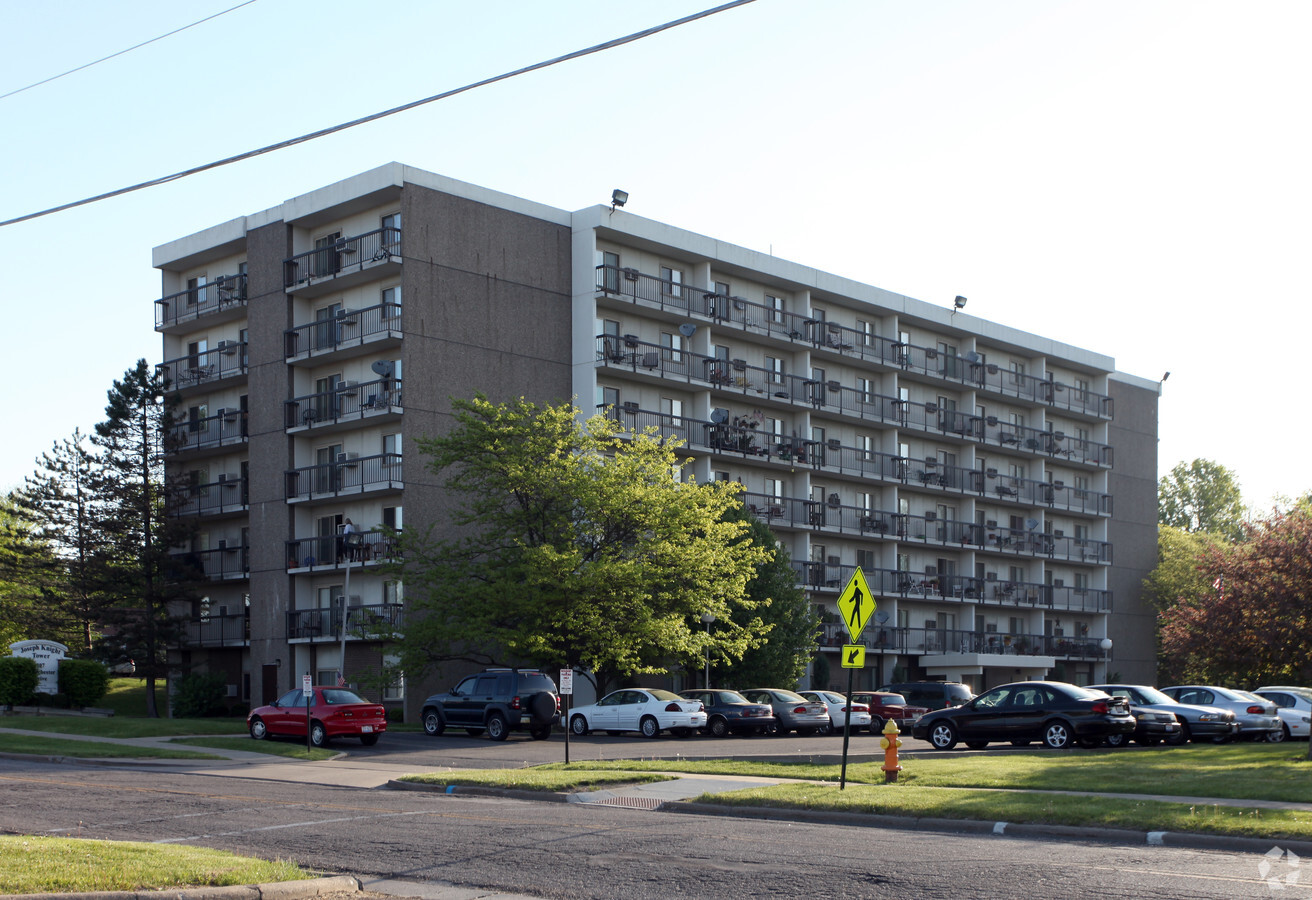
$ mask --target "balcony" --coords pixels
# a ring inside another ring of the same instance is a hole
[[[352,542],[346,543],[345,535],[323,536],[285,541],[288,571],[292,573],[339,569],[348,564],[365,566],[391,560],[395,551],[395,535],[389,532],[371,531],[354,533]]]
[[[220,410],[215,415],[193,418],[186,418],[170,430],[168,441],[169,453],[178,453],[217,450],[244,444],[248,441],[246,415],[238,408]]]
[[[949,601],[985,607],[1034,608],[1068,612],[1109,613],[1112,607],[1111,591],[1021,582],[1006,582],[961,575],[923,574],[890,569],[866,569],[862,571],[873,595],[887,599]],[[835,594],[846,585],[856,567],[852,565],[806,561],[792,561],[796,584],[804,589]]]
[[[184,489],[182,497],[175,514],[182,516],[216,517],[241,514],[248,511],[248,485],[244,479],[221,476],[220,480],[206,484],[192,485]]]
[[[185,644],[190,647],[244,647],[249,645],[249,618],[245,613],[220,615],[203,615],[186,623]]]
[[[289,431],[308,429],[334,430],[329,426],[339,423],[354,423],[366,418],[390,420],[399,417],[402,410],[402,383],[400,379],[385,378],[361,383],[339,382],[335,389],[297,397],[285,403],[284,426]]]
[[[247,274],[240,273],[218,277],[212,282],[169,295],[155,301],[155,330],[162,333],[177,333],[201,319],[206,319],[206,324],[226,322],[244,318],[246,314],[247,298]]]
[[[363,457],[343,452],[335,462],[298,468],[285,472],[287,502],[299,502],[401,489],[404,485],[401,454],[380,454]]]
[[[390,638],[400,632],[403,626],[403,606],[399,604],[375,604],[371,605],[352,605],[347,608],[346,638],[358,640],[378,640]],[[340,597],[331,609],[291,610],[287,612],[287,636],[289,640],[315,642],[331,642],[341,640],[341,602]]]
[[[249,577],[249,547],[237,545],[229,546],[220,541],[221,546],[214,549],[171,554],[172,563],[179,577],[216,582],[239,580],[244,580]]]
[[[216,347],[166,361],[156,366],[157,373],[165,382],[169,389],[185,393],[193,392],[197,389],[218,387],[247,376],[247,345],[242,341],[222,341]]]
[[[596,292],[599,299],[627,303],[670,313],[680,318],[696,318],[757,335],[765,335],[792,343],[804,343],[824,353],[832,353],[901,372],[966,386],[971,389],[1109,420],[1113,417],[1112,398],[1047,378],[1016,372],[980,360],[979,354],[948,355],[935,348],[904,343],[802,314],[787,312],[739,297],[727,296],[685,284],[675,284],[633,269],[602,265],[596,267]]]
[[[398,345],[402,336],[402,306],[398,304],[385,303],[359,309],[337,309],[331,317],[295,326],[284,332],[284,353],[288,364],[303,363],[329,355],[356,356]]]
[[[1010,634],[934,628],[887,627],[877,629],[871,627],[862,634],[862,642],[872,651],[886,654],[987,656],[1002,657],[1034,657],[1026,665],[1045,664],[1038,661],[1050,657],[1049,667],[1056,658],[1079,660],[1107,660],[1109,653],[1101,647],[1101,638],[1032,634]],[[829,647],[850,643],[843,624],[826,623],[822,628],[821,642]],[[1004,659],[982,661],[994,665],[1014,664]]]
[[[284,260],[284,286],[287,291],[309,296],[346,288],[354,284],[399,273],[401,266],[401,229],[381,228],[374,231],[338,240],[331,246],[319,247]]]

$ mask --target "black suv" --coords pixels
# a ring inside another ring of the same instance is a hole
[[[491,740],[504,741],[511,731],[528,731],[535,741],[548,738],[559,713],[559,699],[555,682],[541,671],[525,669],[492,668],[464,679],[449,692],[428,697],[423,704],[422,719],[425,732],[434,736],[442,734],[447,727],[463,727],[470,735],[478,735],[486,731]]]

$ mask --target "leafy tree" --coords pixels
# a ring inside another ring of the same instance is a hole
[[[455,504],[449,515],[460,536],[443,538],[407,530],[401,537],[402,558],[396,570],[406,583],[408,615],[399,648],[403,668],[412,676],[444,661],[460,659],[482,664],[525,662],[546,666],[563,664],[582,670],[600,692],[615,677],[668,671],[669,665],[699,658],[711,643],[716,653],[734,660],[759,641],[765,624],[758,615],[736,615],[760,605],[747,595],[747,585],[767,552],[754,542],[739,540],[748,524],[723,516],[735,504],[736,484],[684,482],[671,444],[650,433],[632,434],[600,415],[579,423],[579,411],[570,404],[540,406],[523,399],[498,405],[479,395],[453,402],[455,425],[446,436],[418,441],[430,471],[441,474]],[[701,624],[703,613],[723,623],[709,638]]]
[[[1213,579],[1202,567],[1206,552],[1226,543],[1220,536],[1207,532],[1189,532],[1173,526],[1161,525],[1158,531],[1158,564],[1144,581],[1145,597],[1161,609],[1165,609],[1181,597],[1203,595]]]
[[[768,526],[747,512],[739,505],[726,513],[726,518],[745,521],[749,529],[741,540],[749,541],[769,551],[768,558],[756,566],[756,576],[747,585],[747,595],[754,604],[750,607],[735,607],[731,615],[737,626],[746,627],[754,616],[764,624],[760,635],[766,639],[746,650],[740,661],[732,664],[720,680],[744,688],[763,686],[794,688],[806,670],[807,664],[815,654],[820,623],[819,615],[796,584],[796,578],[787,553]],[[713,634],[717,626],[713,623],[709,626]]]
[[[1237,545],[1220,544],[1205,550],[1202,566],[1208,584],[1205,590],[1182,596],[1160,614],[1163,668],[1178,677],[1249,686],[1261,683],[1307,683],[1312,677],[1312,514],[1296,509],[1253,524],[1246,541]]]
[[[1245,512],[1239,485],[1233,472],[1218,463],[1204,459],[1195,459],[1191,464],[1180,463],[1158,481],[1159,524],[1175,527],[1187,532],[1208,532],[1218,534],[1232,541],[1242,538]]]
[[[170,558],[170,550],[187,546],[194,532],[194,523],[177,514],[186,494],[181,482],[165,476],[165,442],[172,429],[175,396],[167,393],[165,381],[142,360],[109,390],[105,421],[96,425],[95,444],[101,449],[104,463],[95,486],[105,510],[100,524],[106,540],[97,552],[98,587],[116,601],[108,621],[118,629],[114,638],[136,662],[138,675],[146,678],[147,717],[158,717],[154,683],[168,674],[167,649],[183,641],[183,621],[171,615],[170,604],[192,600],[190,585],[179,579],[179,568]]]
[[[37,558],[49,559],[49,554],[32,539],[30,527],[22,515],[14,494],[0,498],[0,654],[11,643],[40,635],[58,638],[44,627],[46,609],[40,602],[40,593],[33,589],[28,577],[29,570]]]

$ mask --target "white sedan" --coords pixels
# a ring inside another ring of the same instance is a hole
[[[1260,687],[1252,693],[1276,704],[1282,727],[1279,738],[1269,737],[1269,741],[1293,738],[1307,739],[1312,728],[1312,689],[1297,687],[1274,686],[1272,687]]]
[[[568,727],[573,735],[582,736],[594,730],[603,731],[613,735],[628,731],[637,731],[647,738],[655,738],[665,729],[679,737],[686,737],[707,724],[707,715],[700,700],[687,700],[667,690],[630,688],[614,691],[594,704],[576,708],[568,713]]]
[[[826,733],[841,732],[847,715],[847,700],[844,695],[831,691],[801,691],[800,694],[808,700],[825,703],[832,723]],[[869,728],[872,720],[869,705],[854,702],[851,707],[850,730],[864,730]]]

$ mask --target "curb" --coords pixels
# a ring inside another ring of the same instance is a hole
[[[389,780],[383,787],[395,790],[426,792],[448,795],[467,795],[501,797],[520,800],[550,802],[569,802],[570,793],[560,792],[458,785],[441,785]]]
[[[353,876],[342,875],[295,881],[252,885],[210,886],[144,891],[117,891],[72,893],[0,894],[0,900],[170,900],[175,897],[184,900],[302,900],[328,894],[361,891],[360,882]]]

